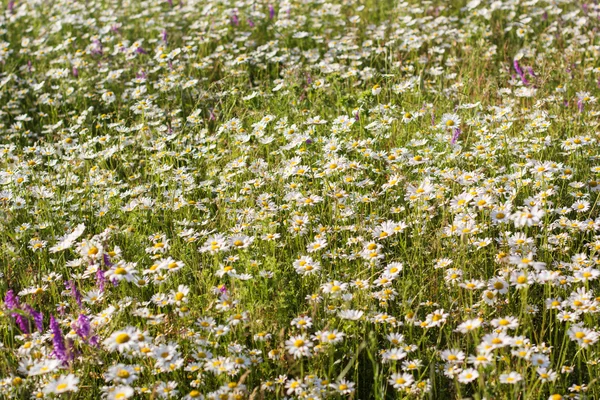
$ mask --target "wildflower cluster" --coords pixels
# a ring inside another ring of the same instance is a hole
[[[10,0],[0,13],[0,326],[0,398],[162,399],[349,398],[597,398],[600,355],[600,217],[598,203],[600,189],[599,110],[595,95],[600,86],[600,4],[558,0],[384,1],[374,0],[130,1]]]

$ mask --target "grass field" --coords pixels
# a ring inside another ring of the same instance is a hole
[[[600,5],[586,0],[427,1],[347,0],[232,1],[226,0],[138,1],[4,0],[0,20],[0,398],[13,399],[478,399],[600,399],[600,267],[600,165],[598,92],[600,85]]]

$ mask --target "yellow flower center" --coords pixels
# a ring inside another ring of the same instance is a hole
[[[130,374],[127,370],[123,369],[119,371],[118,370],[117,376],[122,379],[125,379],[129,377],[130,375]]]
[[[126,333],[122,333],[118,335],[117,334],[115,341],[116,339],[116,343],[120,344],[124,344],[130,341],[131,339],[131,337]]]

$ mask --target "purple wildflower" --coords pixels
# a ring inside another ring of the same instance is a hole
[[[96,278],[98,287],[101,292],[104,292],[106,279],[104,275],[104,271],[100,269],[99,268],[96,272]]]
[[[232,14],[231,21],[231,25],[237,26],[239,23],[239,18],[236,12],[233,12]]]
[[[31,316],[33,318],[35,326],[40,333],[43,332],[43,313],[39,312],[34,309],[29,305],[25,305],[24,308]]]
[[[7,308],[8,309],[14,309],[19,307],[19,301],[18,297],[14,292],[12,289],[7,291],[4,301]]]
[[[91,51],[92,54],[95,55],[102,55],[103,53],[103,47],[101,43],[98,39],[95,39],[93,42],[95,46]]]
[[[84,314],[80,314],[77,320],[75,330],[76,332],[81,338],[86,339],[90,336],[91,331],[91,327],[89,318]]]
[[[269,18],[272,19],[274,18],[275,14],[275,9],[273,5],[271,4],[269,4]]]
[[[523,83],[523,84],[527,85],[529,83],[527,80],[523,71],[519,65],[518,60],[515,59],[513,62],[513,66],[515,70],[520,77]]]
[[[66,308],[65,305],[61,305],[57,307],[57,312],[58,310],[59,315],[64,316],[66,312]]]
[[[73,67],[72,70],[72,74],[74,77],[78,77],[78,69],[75,67]]]
[[[99,338],[96,334],[89,339],[90,346],[91,345],[95,347],[98,347],[99,345]]]
[[[19,299],[12,289],[6,292],[4,301],[5,305],[8,310],[14,310],[19,309]],[[29,333],[29,322],[25,317],[20,314],[16,313],[12,313],[11,315],[15,320],[16,324],[23,333]]]
[[[73,280],[70,280],[66,282],[66,287],[71,290],[71,293],[76,300],[77,303],[79,307],[82,307],[82,297]]]
[[[451,144],[454,145],[458,139],[461,133],[461,132],[460,128],[455,128],[453,131],[453,135],[451,140]]]
[[[166,29],[161,32],[161,40],[166,43],[167,43],[168,34],[166,30]]]
[[[53,348],[53,352],[54,356],[64,363],[68,363],[69,357],[63,338],[61,328],[56,320],[52,314],[50,317],[50,329],[52,333]]]
[[[16,324],[23,333],[28,334],[30,333],[29,324],[29,320],[22,315],[18,314],[14,314],[12,315],[15,319]]]

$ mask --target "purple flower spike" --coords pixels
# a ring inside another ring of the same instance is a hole
[[[30,306],[29,305],[25,305],[24,307],[26,311],[30,314],[34,321],[34,323],[37,329],[40,333],[43,332],[43,316],[42,312],[39,312],[34,309]]]
[[[72,280],[68,280],[70,281],[66,282],[66,287],[70,289],[73,296],[76,300],[77,303],[79,307],[82,307],[82,297],[76,286],[74,281]]]
[[[30,333],[29,326],[29,320],[23,316],[19,314],[14,314],[12,315],[15,319],[15,321],[20,330],[25,334],[29,334]]]
[[[451,140],[451,144],[453,145],[456,144],[457,141],[461,133],[461,132],[460,128],[455,128],[453,131],[453,135]]]
[[[97,284],[100,291],[103,292],[104,292],[105,288],[106,279],[104,275],[104,271],[100,269],[98,269],[96,273]]]
[[[99,340],[98,336],[94,335],[89,340],[90,345],[95,346],[93,347],[98,347],[99,345]]]
[[[55,357],[64,363],[68,363],[69,357],[63,338],[61,328],[56,320],[52,314],[50,317],[50,329],[53,335],[52,339],[54,348],[53,353]]]
[[[269,18],[272,19],[274,18],[275,14],[275,9],[273,5],[269,4]]]
[[[104,263],[107,267],[112,267],[113,264],[112,263],[108,254],[104,253],[103,255],[103,259]]]
[[[19,307],[19,301],[18,297],[14,292],[12,289],[7,291],[4,301],[7,308],[8,309],[14,309]]]
[[[520,77],[524,85],[527,85],[529,82],[527,80],[523,71],[519,65],[518,60],[515,59],[513,63],[513,66],[515,70]]]
[[[84,339],[88,339],[90,335],[91,331],[91,327],[89,318],[84,314],[80,314],[76,323],[76,327],[75,330],[77,334],[78,335],[82,338]]]
[[[19,299],[12,289],[6,292],[4,301],[5,305],[8,310],[14,310],[19,309]],[[28,334],[29,332],[29,321],[23,316],[17,313],[12,313],[11,315],[15,320],[16,324],[23,333]]]

